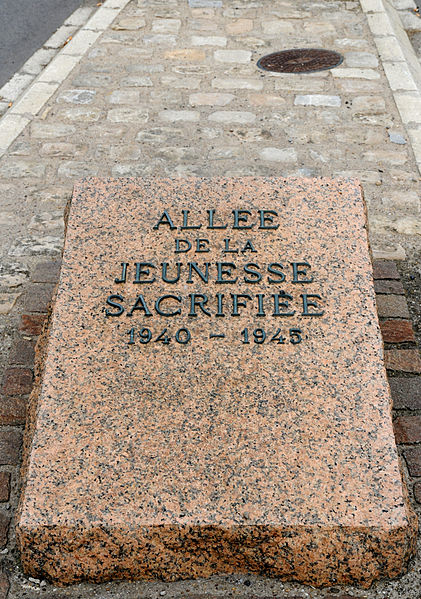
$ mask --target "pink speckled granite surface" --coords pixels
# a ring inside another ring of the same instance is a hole
[[[37,352],[43,372],[32,396],[24,462],[24,484],[16,532],[26,573],[64,584],[82,580],[102,581],[117,578],[189,578],[234,572],[260,573],[319,586],[346,583],[368,586],[376,578],[401,574],[414,547],[416,522],[406,503],[391,423],[389,390],[385,374],[367,240],[365,207],[357,181],[247,178],[245,179],[89,179],[76,185],[70,212],[62,270],[50,326]],[[189,253],[174,253],[175,239],[189,239],[194,247]],[[163,283],[161,263],[168,263],[167,277],[173,276],[180,262],[180,281]],[[206,229],[207,211],[215,209],[215,225],[227,224],[227,229]],[[188,301],[192,294],[205,294],[208,300],[192,310]],[[181,210],[189,210],[189,222],[202,228],[182,230]],[[177,343],[175,333],[187,328],[191,336],[189,343]],[[151,342],[141,344],[138,333],[144,326],[152,332]],[[162,312],[180,312],[171,317],[157,314],[155,299],[170,294],[159,306]],[[209,239],[200,246],[211,251],[194,253],[195,238]],[[135,263],[148,262],[156,267],[143,267],[135,284]],[[165,327],[171,339],[168,345],[155,340]],[[125,284],[114,281],[122,275],[121,263],[128,263]],[[195,262],[203,275],[188,272],[188,262]],[[322,315],[303,315],[303,295],[307,294],[308,312]],[[270,341],[279,328],[286,342]],[[237,252],[224,254],[225,238]],[[128,316],[140,293],[145,300]],[[311,266],[298,265],[294,283],[293,262],[306,262]],[[233,229],[235,209],[250,211],[238,213],[237,229]],[[258,210],[266,211],[260,228]],[[301,329],[301,343],[294,331]]]

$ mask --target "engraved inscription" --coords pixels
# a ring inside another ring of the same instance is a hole
[[[105,298],[104,314],[107,319],[143,319],[144,323],[131,327],[127,332],[129,345],[145,346],[151,343],[187,345],[194,342],[194,336],[188,326],[167,327],[165,322],[176,322],[178,317],[189,320],[205,319],[210,325],[209,340],[222,340],[226,338],[224,328],[216,324],[225,322],[223,318],[250,317],[250,325],[242,329],[234,338],[243,345],[284,344],[299,345],[308,335],[298,327],[275,327],[272,319],[267,326],[253,324],[254,319],[302,317],[306,319],[321,317],[325,313],[324,300],[320,293],[313,292],[312,285],[316,279],[309,258],[302,256],[287,259],[283,257],[267,263],[261,259],[262,250],[259,246],[259,232],[267,236],[277,235],[280,218],[276,210],[233,210],[229,218],[222,218],[215,209],[209,209],[200,217],[189,210],[182,210],[176,214],[164,209],[153,226],[151,231],[170,235],[174,254],[163,256],[163,262],[145,255],[135,261],[120,261],[111,277],[117,287]],[[159,331],[147,325],[145,321],[154,315],[163,319],[163,326]],[[212,240],[213,230],[223,230],[224,239]],[[236,239],[237,231],[246,231],[246,238],[251,234],[254,238]],[[205,255],[212,251],[219,259],[212,261]],[[168,286],[168,292],[162,293],[162,288]],[[190,285],[195,291],[187,292]],[[154,293],[154,288],[159,288],[159,293]]]

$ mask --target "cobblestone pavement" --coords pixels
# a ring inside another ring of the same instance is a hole
[[[375,257],[390,259],[376,263],[379,313],[386,347],[386,362],[391,374],[397,412],[397,437],[403,448],[405,473],[410,478],[410,494],[416,509],[421,498],[421,429],[420,364],[399,275],[392,260],[399,260],[415,276],[420,275],[419,252],[421,244],[420,175],[409,140],[411,109],[419,121],[417,97],[405,90],[400,93],[410,115],[403,126],[372,35],[373,26],[382,38],[381,22],[363,13],[358,0],[131,0],[61,85],[0,160],[0,341],[3,349],[0,366],[4,372],[0,411],[0,451],[3,455],[0,476],[0,544],[3,548],[5,572],[10,576],[10,598],[33,597],[208,597],[215,596],[340,597],[341,589],[319,590],[252,577],[222,577],[208,581],[176,583],[117,583],[56,590],[48,584],[28,580],[20,573],[10,518],[17,502],[19,451],[26,399],[32,385],[33,349],[57,275],[58,261],[63,243],[63,212],[75,179],[86,176],[198,175],[341,176],[360,178],[368,206],[371,244]],[[275,75],[258,70],[255,63],[263,54],[294,47],[328,48],[342,53],[346,59],[340,67],[310,75]],[[346,589],[351,597],[417,599],[421,597],[421,562],[413,560],[409,573],[399,581],[378,583],[370,590]],[[6,574],[0,577],[0,599],[8,594]]]

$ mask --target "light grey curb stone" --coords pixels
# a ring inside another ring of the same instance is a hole
[[[52,96],[89,49],[127,5],[130,0],[107,0],[62,48],[37,77],[25,73],[25,65],[31,62],[32,57],[23,65],[22,70],[18,73],[0,89],[0,100],[3,96],[8,100],[18,99],[0,120],[0,157],[2,156],[27,125],[39,112]],[[77,29],[82,20],[88,16],[86,9],[78,9],[46,43],[46,48],[53,37],[62,37],[66,34],[65,42]]]
[[[421,65],[414,51],[411,43],[405,30],[394,1],[394,5],[387,0],[360,0],[361,7],[366,16],[381,59],[384,70],[394,97],[395,102],[404,125],[406,129],[420,174],[421,172]]]

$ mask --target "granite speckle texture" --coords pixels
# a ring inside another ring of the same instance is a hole
[[[25,572],[63,584],[84,580],[101,581],[122,578],[157,578],[172,580],[235,572],[258,573],[320,586],[349,583],[368,587],[376,578],[400,576],[414,548],[417,521],[408,506],[392,430],[390,400],[376,311],[366,227],[365,205],[357,181],[321,179],[244,179],[87,179],[76,185],[70,211],[60,280],[49,324],[38,347],[38,370],[25,439],[24,484],[17,521],[17,536]]]

